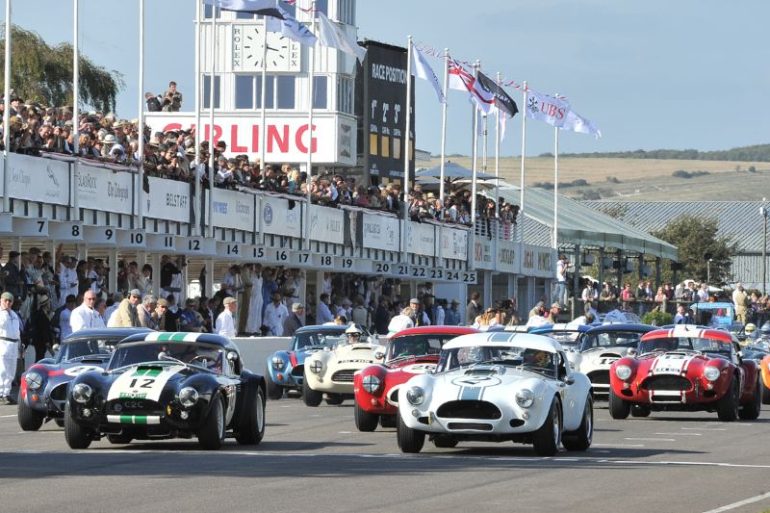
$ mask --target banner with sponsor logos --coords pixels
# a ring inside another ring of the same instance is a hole
[[[468,236],[469,230],[465,229],[453,228],[442,226],[440,230],[441,236],[441,254],[442,258],[461,260],[467,260],[468,250]]]
[[[508,241],[498,240],[497,243],[496,271],[511,273],[519,273],[519,244]]]
[[[552,248],[532,245],[524,245],[521,263],[521,274],[532,276],[547,278],[555,278],[556,252]]]
[[[343,244],[345,239],[343,230],[344,228],[344,218],[342,210],[316,205],[311,205],[310,210],[310,236],[312,240],[320,241],[338,244]]]
[[[267,117],[266,148],[266,161],[272,162],[306,163],[308,150],[313,152],[313,164],[356,165],[356,120],[351,116],[329,115],[315,113],[311,140],[306,115],[289,115],[275,116],[268,113]],[[226,115],[217,115],[214,127],[214,141],[224,140],[228,144],[226,156],[246,154],[251,158],[259,158],[261,137],[259,118],[248,112],[248,116]],[[148,113],[145,121],[157,131],[188,129],[196,124],[194,114],[177,113],[170,115],[163,113]],[[204,139],[209,140],[210,124],[206,122],[203,126]]]
[[[279,197],[262,196],[260,200],[260,221],[258,228],[262,233],[294,237],[302,237],[302,227],[301,202]]]
[[[399,252],[399,219],[395,217],[365,213],[363,215],[363,231],[362,236],[364,248]]]
[[[435,234],[436,230],[436,226],[429,223],[422,223],[407,221],[407,252],[425,256],[435,256],[436,240]]]
[[[70,176],[68,163],[55,160],[18,154],[14,154],[12,158],[8,158],[8,164],[6,169],[8,188],[5,194],[12,198],[62,205],[68,205],[70,198]]]
[[[222,228],[229,228],[251,232],[256,231],[255,224],[255,195],[231,190],[215,188],[213,192],[213,200],[212,209],[213,225]],[[205,216],[207,224],[210,222],[208,218],[208,210],[206,207],[205,212]],[[206,191],[206,201],[208,201],[208,191]]]
[[[124,214],[132,214],[134,190],[133,181],[134,174],[128,171],[118,172],[101,167],[88,165],[81,163],[76,167],[75,178],[77,203],[79,207],[108,212]]]
[[[191,218],[191,183],[153,177],[148,177],[149,185],[149,193],[145,194],[144,216],[151,218],[189,223]]]
[[[495,268],[494,255],[493,241],[484,237],[477,237],[474,240],[473,261],[474,268],[481,269],[492,270]]]

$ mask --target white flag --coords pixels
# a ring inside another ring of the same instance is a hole
[[[319,26],[319,39],[321,44],[325,46],[335,48],[356,57],[359,61],[363,62],[366,52],[364,48],[358,45],[355,39],[350,37],[336,24],[330,21],[321,11],[318,12]]]
[[[421,51],[412,45],[411,51],[412,65],[412,73],[417,77],[430,82],[434,89],[437,95],[439,103],[445,103],[446,101],[438,78]]]
[[[315,45],[317,38],[306,26],[301,23],[289,13],[278,5],[277,9],[281,16],[279,17],[266,17],[266,26],[268,31],[275,32],[279,32],[283,35],[303,45],[310,46]]]
[[[539,93],[529,88],[528,93],[526,109],[526,117],[539,120],[556,127],[562,127],[570,110],[570,103],[565,99]]]
[[[597,139],[601,137],[601,131],[589,120],[582,117],[573,111],[570,110],[566,117],[566,120],[560,128],[564,130],[570,130],[576,132],[594,135]]]

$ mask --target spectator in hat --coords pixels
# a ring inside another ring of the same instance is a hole
[[[409,307],[411,308],[412,312],[412,316],[415,326],[428,326],[431,324],[428,316],[423,309],[421,303],[418,298],[411,298]]]
[[[554,302],[551,307],[546,317],[549,323],[554,324],[557,322],[559,315],[561,311],[561,306],[559,302]]]
[[[174,313],[170,311],[170,303],[167,298],[159,298],[157,304],[155,312],[158,318],[158,331],[174,332],[179,331],[178,320]],[[167,296],[173,298],[173,295]]]
[[[298,302],[294,302],[291,307],[292,313],[286,317],[283,323],[283,336],[293,336],[297,329],[304,326],[304,317],[305,309],[303,304]]]
[[[12,383],[15,375],[21,336],[22,322],[17,313],[13,311],[12,307],[14,300],[14,295],[7,291],[0,294],[0,404],[14,404],[11,394]]]
[[[215,332],[220,335],[230,338],[234,338],[237,334],[235,324],[234,315],[237,309],[237,300],[233,297],[226,297],[223,301],[224,308],[217,318],[215,324]]]

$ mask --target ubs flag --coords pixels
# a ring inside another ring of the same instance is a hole
[[[414,87],[412,87],[412,97],[410,102],[406,102],[407,80],[407,49],[373,41],[365,41],[364,45],[368,50],[358,77],[363,91],[361,111],[363,121],[362,132],[363,164],[364,172],[377,181],[382,178],[403,179],[406,127],[406,110],[408,105],[414,105]],[[413,108],[410,131],[410,173],[414,174],[414,110]]]

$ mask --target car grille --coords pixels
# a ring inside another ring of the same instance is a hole
[[[686,378],[679,376],[674,376],[662,375],[660,376],[654,376],[650,377],[643,382],[641,386],[642,389],[656,391],[689,391],[692,387],[691,382]]]
[[[398,389],[396,388],[391,391],[389,398],[389,402],[392,404],[398,404]]]
[[[67,387],[68,383],[61,383],[52,389],[50,393],[50,398],[54,401],[58,402],[66,400],[66,395]]]
[[[291,372],[291,376],[292,376],[296,378],[302,378],[304,373],[304,366],[297,366],[292,368]]]
[[[587,374],[587,376],[593,385],[609,385],[610,379],[609,375],[609,371],[605,370],[600,370],[598,371],[593,371]]]
[[[489,424],[481,423],[463,423],[453,422],[448,424],[448,429],[453,430],[468,430],[489,431],[493,431],[493,426]]]
[[[341,370],[334,373],[331,378],[333,382],[346,383],[353,383],[353,376],[355,372],[354,370]]]
[[[483,419],[498,419],[502,417],[502,413],[494,404],[484,401],[457,400],[459,401],[452,401],[442,404],[438,409],[436,413],[437,417],[448,418]]]

